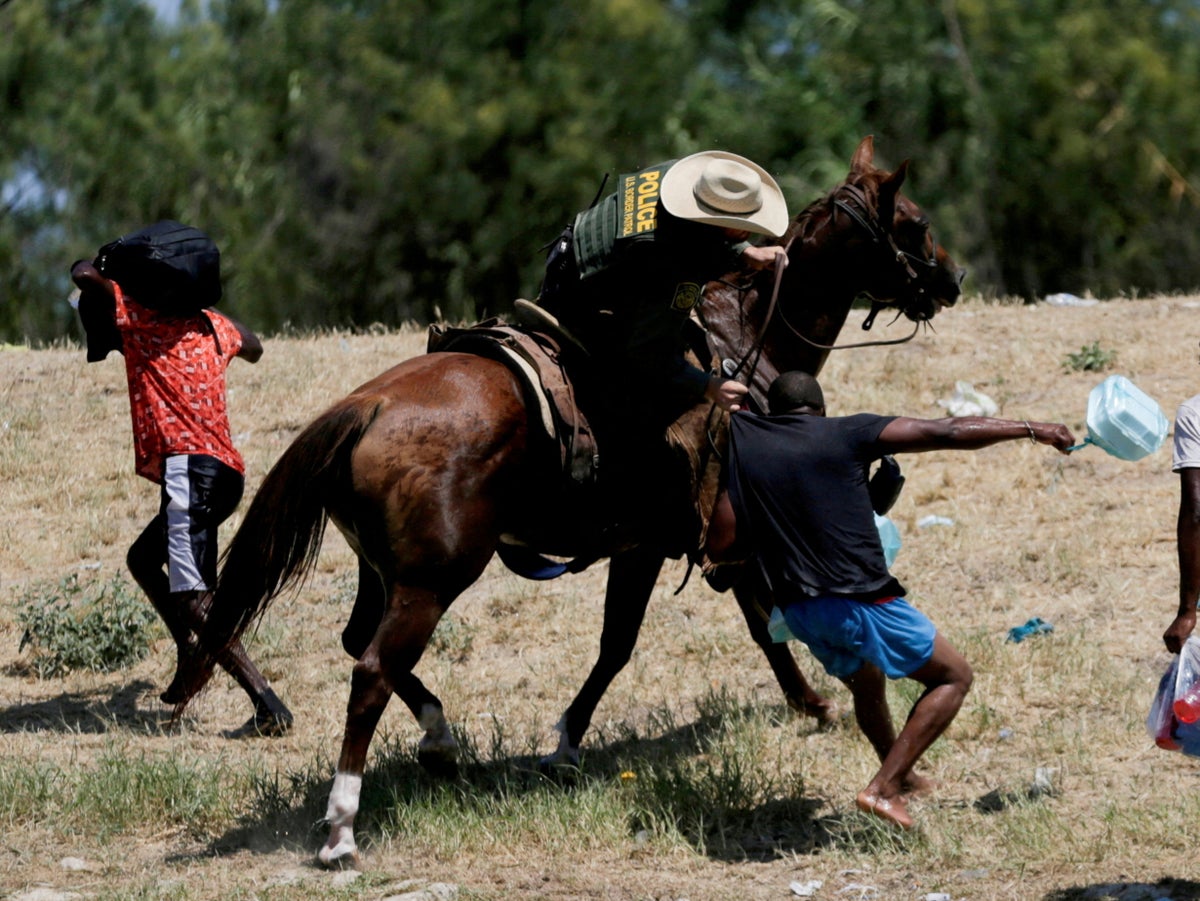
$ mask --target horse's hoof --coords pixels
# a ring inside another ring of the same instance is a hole
[[[252,737],[281,737],[291,730],[294,720],[292,714],[286,708],[280,711],[257,712],[246,721],[241,727],[223,732],[223,737],[230,739],[238,739]]]
[[[456,758],[440,749],[434,748],[430,749],[419,749],[417,755],[418,762],[423,769],[432,776],[439,779],[452,780],[456,779],[459,771]]]
[[[578,754],[572,755],[566,755],[555,753],[538,759],[537,769],[540,774],[565,784],[575,783],[580,773],[580,763]]]
[[[353,845],[347,848],[343,847],[337,847],[331,848],[327,845],[318,852],[318,861],[321,866],[327,869],[361,869],[361,859],[357,847]]]

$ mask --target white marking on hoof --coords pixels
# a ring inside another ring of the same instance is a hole
[[[571,745],[566,731],[565,722],[560,720],[556,727],[560,734],[559,744],[555,752],[540,759],[540,764],[544,767],[550,767],[563,766],[578,767],[580,762],[580,754],[578,746]]]
[[[326,820],[330,825],[330,833],[326,843],[317,855],[322,866],[331,867],[348,862],[357,867],[359,858],[353,831],[354,820],[359,806],[362,778],[360,774],[337,772],[335,776],[327,807]]]

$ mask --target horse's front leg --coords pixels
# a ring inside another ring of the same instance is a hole
[[[559,722],[560,739],[557,751],[541,760],[542,767],[578,764],[580,744],[601,698],[615,677],[631,658],[650,597],[665,558],[660,551],[640,547],[616,555],[611,559],[604,606],[604,616],[599,656],[589,676]]]
[[[748,565],[745,572],[732,589],[750,630],[752,637],[766,657],[790,707],[801,714],[813,717],[823,726],[831,725],[837,719],[838,711],[835,703],[816,692],[804,677],[786,643],[777,643],[773,641],[768,630],[769,595],[756,570]]]

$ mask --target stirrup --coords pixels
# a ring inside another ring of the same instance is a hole
[[[524,299],[516,299],[514,303],[514,314],[518,324],[533,331],[543,332],[558,339],[580,353],[588,356],[588,352],[582,343],[549,312],[539,305]]]

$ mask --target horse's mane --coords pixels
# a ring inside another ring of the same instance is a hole
[[[794,217],[787,230],[777,243],[787,247],[798,242],[802,245],[812,240],[817,229],[832,216],[835,202],[840,194],[850,189],[856,189],[861,192],[869,206],[874,206],[878,198],[878,185],[876,179],[860,175],[851,175],[847,180],[833,187],[822,196],[811,202]]]

